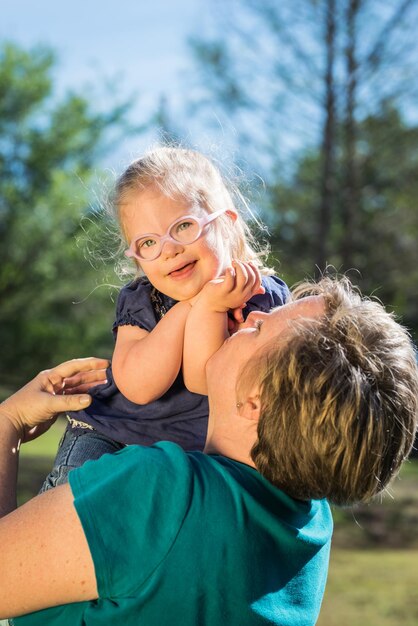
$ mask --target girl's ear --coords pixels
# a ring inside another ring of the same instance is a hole
[[[259,395],[249,396],[244,402],[237,404],[238,414],[245,419],[254,421],[258,421],[260,416],[260,400]]]
[[[233,209],[229,209],[226,211],[226,215],[228,215],[232,221],[233,222],[235,222],[236,221],[238,217],[238,212]]]

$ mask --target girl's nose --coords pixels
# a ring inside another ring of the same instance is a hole
[[[162,255],[166,258],[174,257],[175,256],[184,250],[183,244],[172,239],[167,239],[169,240],[164,241],[162,245],[161,255]]]

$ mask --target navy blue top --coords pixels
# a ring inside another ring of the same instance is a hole
[[[151,445],[159,441],[173,441],[186,450],[202,450],[206,441],[208,413],[208,400],[206,396],[189,392],[185,387],[181,370],[170,389],[157,400],[144,405],[138,405],[128,400],[118,389],[113,379],[111,365],[107,371],[107,383],[93,388],[90,392],[93,398],[91,405],[85,410],[69,413],[69,416],[92,426],[98,431],[118,442],[129,444]],[[118,326],[127,325],[138,326],[150,333],[164,314],[177,302],[157,291],[149,282],[147,278],[141,277],[122,288],[119,295],[113,328],[115,335]],[[289,294],[288,288],[282,280],[274,276],[266,276],[261,280],[265,290],[265,294],[255,296],[249,300],[243,312],[245,319],[250,311],[259,310],[267,312],[272,308],[284,304]],[[162,353],[155,358],[165,358]]]

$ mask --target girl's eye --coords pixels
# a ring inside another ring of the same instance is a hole
[[[259,319],[257,321],[256,319],[255,326],[256,330],[259,332],[263,323],[263,320]]]
[[[147,248],[156,245],[156,241],[152,239],[147,239],[145,240],[141,240],[139,243],[138,247],[141,248]]]
[[[184,222],[179,223],[176,228],[176,232],[180,232],[185,230],[189,228],[193,225],[192,222],[188,221],[184,221]]]

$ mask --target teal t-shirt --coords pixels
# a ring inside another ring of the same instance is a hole
[[[274,487],[253,468],[224,457],[186,452],[175,444],[164,442],[151,447],[130,446],[116,454],[104,456],[70,473],[70,483],[77,511],[84,529],[94,562],[99,595],[99,600],[56,607],[15,619],[16,626],[99,626],[103,625],[168,626],[249,626],[267,624],[286,626],[312,626],[317,619],[327,577],[332,520],[327,501],[296,501]]]

